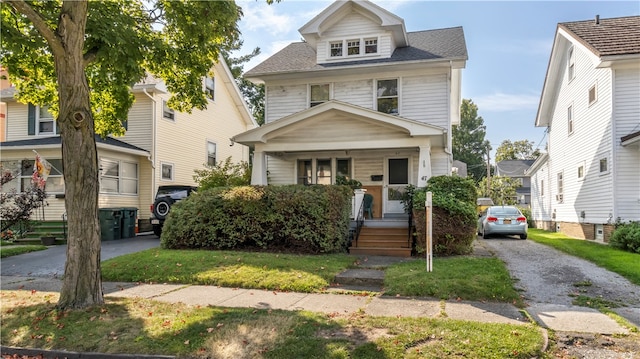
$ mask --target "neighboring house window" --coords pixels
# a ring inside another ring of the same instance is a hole
[[[599,159],[599,172],[601,173],[605,173],[609,171],[608,165],[608,161],[606,157]]]
[[[100,158],[100,192],[104,193],[127,194],[138,194],[138,167],[137,163]]]
[[[573,79],[575,75],[575,60],[574,49],[572,46],[568,51],[568,64],[567,62],[568,68],[568,73],[567,71],[569,81]]]
[[[215,166],[216,164],[216,156],[217,148],[216,143],[211,142],[207,142],[207,164],[210,166]]]
[[[568,134],[572,134],[574,130],[573,111],[573,107],[572,105],[568,107],[567,114],[567,118]]]
[[[330,84],[318,84],[316,85],[310,85],[310,107],[313,107],[324,102],[328,101],[330,97]]]
[[[343,45],[342,41],[338,41],[340,42],[331,42],[330,45],[330,56],[333,57],[342,57],[342,53]]]
[[[557,193],[556,198],[557,202],[562,203],[563,201],[563,173],[561,172],[560,171],[557,175]]]
[[[212,77],[206,77],[205,80],[205,93],[207,98],[211,100],[215,100],[215,79]]]
[[[540,196],[544,196],[545,192],[544,187],[544,180],[541,180],[540,183]]]
[[[331,164],[331,159],[318,159],[316,167],[317,167],[316,174],[316,184],[320,184],[329,185],[331,184],[332,173]]]
[[[23,192],[30,188],[32,184],[32,178],[34,167],[34,160],[28,160],[1,161],[0,163],[3,173],[8,172],[13,174],[14,178],[10,181],[3,184],[0,188],[2,193],[19,192]],[[65,191],[63,174],[62,169],[62,159],[46,159],[51,165],[51,170],[46,181],[45,190],[48,193],[64,193]]]
[[[591,105],[597,101],[597,91],[596,84],[594,84],[589,90],[588,95],[589,105]]]
[[[298,160],[297,165],[297,184],[308,185],[312,184],[312,161],[307,159],[303,160]]]
[[[175,121],[175,114],[174,110],[169,108],[166,101],[163,101],[163,118]]]
[[[585,176],[585,167],[584,165],[580,165],[578,168],[577,177],[578,175],[578,180],[583,180]]]
[[[340,176],[344,177],[348,180],[352,179],[351,174],[351,160],[349,159],[337,159],[336,162],[336,176]]]
[[[161,180],[172,181],[173,181],[174,177],[174,165],[170,163],[161,163]]]
[[[365,39],[365,54],[373,54],[378,52],[378,40],[376,39]]]
[[[390,80],[377,80],[377,110],[384,113],[398,115],[398,79],[392,79]]]
[[[348,56],[355,55],[359,55],[360,53],[360,41],[358,40],[347,40],[347,52]]]
[[[36,115],[36,120],[38,132],[39,135],[52,135],[56,133],[56,125],[55,120],[53,116],[49,111],[49,106],[37,106]]]

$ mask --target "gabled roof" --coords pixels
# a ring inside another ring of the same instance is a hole
[[[525,170],[524,174],[528,176],[531,176],[539,169],[545,164],[546,164],[549,158],[549,157],[548,153],[542,153],[533,163],[529,168]]]
[[[366,0],[348,0],[346,1],[336,1],[298,30],[300,31],[306,42],[315,48],[317,38],[321,37],[324,31],[331,27],[352,12],[357,12],[377,23],[384,29],[392,32],[394,40],[397,46],[402,47],[408,45],[408,40],[406,35],[406,31],[403,19],[380,7]]]
[[[307,42],[294,42],[244,74],[245,78],[259,78],[263,75],[271,75],[288,73],[322,71],[330,69],[349,68],[355,65],[364,66],[368,65],[375,66],[381,64],[436,61],[466,61],[468,57],[462,26],[444,29],[429,30],[407,33],[410,45],[402,48],[396,48],[394,52],[390,58],[381,58],[333,63],[327,63],[317,64],[316,49]]]
[[[496,166],[497,173],[500,175],[510,177],[522,177],[526,176],[525,171],[531,167],[535,160],[504,160],[497,163]]]
[[[294,125],[315,116],[331,114],[346,114],[353,118],[357,118],[368,121],[373,121],[387,127],[401,130],[410,136],[437,136],[445,134],[446,130],[438,126],[428,124],[421,122],[383,113],[351,104],[335,100],[331,100],[321,104],[266,124],[233,137],[232,141],[248,145],[268,142],[270,135],[281,129]]]
[[[51,136],[49,137],[45,137],[3,142],[0,144],[3,150],[35,149],[52,148],[60,148],[61,144],[61,136]],[[116,151],[129,153],[134,155],[147,156],[151,155],[148,151],[120,140],[110,137],[103,138],[99,135],[95,135],[96,146],[99,148],[111,149]]]
[[[617,63],[638,63],[640,59],[640,16],[632,16],[619,18],[601,19],[597,17],[593,20],[559,23],[557,27],[545,79],[535,124],[538,128],[548,126],[561,80],[558,75],[565,64],[565,55],[570,46],[576,45],[582,48],[592,56],[595,68],[609,67]]]

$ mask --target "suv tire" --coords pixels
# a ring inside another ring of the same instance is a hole
[[[164,220],[168,214],[171,206],[175,201],[170,197],[166,196],[168,197],[163,197],[158,199],[155,201],[153,211],[154,209],[154,214],[158,220]]]

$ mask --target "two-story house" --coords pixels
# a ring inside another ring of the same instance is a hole
[[[520,186],[516,190],[515,198],[513,198],[514,202],[520,206],[529,207],[531,200],[531,181],[530,177],[526,172],[534,162],[534,160],[503,160],[496,163],[495,172],[496,176],[510,177],[519,182]]]
[[[532,215],[537,227],[560,231],[572,237],[607,241],[616,221],[640,221],[640,16],[601,19],[597,16],[592,20],[558,23],[535,125],[547,128],[548,136],[547,153],[538,158],[529,170],[532,183]]]
[[[452,174],[451,126],[460,122],[461,74],[468,57],[462,27],[407,32],[403,19],[368,1],[348,0],[333,3],[298,30],[305,41],[292,43],[246,73],[245,77],[257,83],[264,83],[266,88],[265,125],[235,136],[233,140],[254,148],[252,183],[257,185],[274,184],[334,184],[338,176],[361,181],[368,194],[373,194],[373,218],[385,218],[403,214],[402,195],[408,185],[424,186],[431,176]]]
[[[96,136],[100,172],[99,176],[100,184],[99,207],[104,208],[137,208],[140,229],[149,229],[150,205],[154,203],[154,197],[158,187],[162,185],[194,185],[194,170],[204,168],[231,157],[233,162],[249,161],[249,147],[229,141],[235,134],[246,131],[257,126],[223,58],[212,69],[214,76],[202,80],[209,102],[205,110],[195,110],[190,114],[172,110],[166,105],[170,95],[161,81],[149,78],[133,87],[135,102],[129,112],[124,136],[103,138]],[[2,152],[2,168],[17,173],[19,178],[4,185],[2,191],[21,190],[28,186],[33,170],[35,151],[53,166],[45,187],[48,196],[44,220],[60,220],[65,212],[64,199],[65,192],[60,137],[57,133],[56,122],[46,108],[17,102],[14,97],[14,87],[1,92],[2,101],[6,103],[7,115],[5,128],[6,140],[0,144]]]

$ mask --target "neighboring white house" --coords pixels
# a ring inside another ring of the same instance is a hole
[[[547,127],[548,137],[547,153],[538,158],[529,170],[532,182],[532,209],[536,227],[558,230],[572,237],[607,241],[616,221],[640,221],[640,16],[601,19],[597,16],[592,20],[562,23],[558,24],[535,125],[539,127]]]
[[[213,68],[214,77],[203,79],[203,86],[209,98],[208,108],[202,111],[195,110],[190,114],[171,110],[165,105],[170,96],[162,82],[150,79],[133,86],[135,102],[129,112],[125,135],[121,137],[96,138],[100,171],[100,184],[99,207],[104,208],[124,207],[137,208],[140,227],[145,227],[149,224],[150,206],[154,201],[155,193],[159,185],[194,185],[194,170],[205,168],[205,164],[214,164],[231,156],[233,162],[249,161],[249,148],[240,144],[233,144],[230,139],[233,135],[257,127],[226,64],[221,60]],[[2,169],[20,172],[20,179],[11,181],[2,187],[2,191],[21,190],[28,186],[32,173],[36,151],[50,163],[53,168],[46,185],[48,201],[44,216],[44,220],[60,220],[65,211],[64,198],[65,190],[64,186],[60,136],[56,135],[56,121],[45,108],[19,103],[14,98],[14,87],[2,91],[0,95],[7,108],[5,133],[6,141],[1,143]]]
[[[502,160],[496,164],[495,173],[496,176],[510,177],[519,182],[520,186],[516,190],[514,201],[517,204],[524,207],[529,207],[531,202],[531,181],[530,177],[526,172],[534,162],[534,160]]]
[[[248,145],[254,149],[252,183],[257,185],[272,184],[333,184],[339,175],[360,181],[374,198],[374,217],[389,216],[405,212],[400,199],[407,185],[424,186],[431,176],[452,174],[451,126],[459,123],[461,98],[461,74],[468,57],[462,27],[407,32],[403,19],[368,1],[351,0],[335,2],[298,30],[305,41],[293,43],[244,74],[246,78],[266,86],[265,125],[233,137],[236,142]]]

